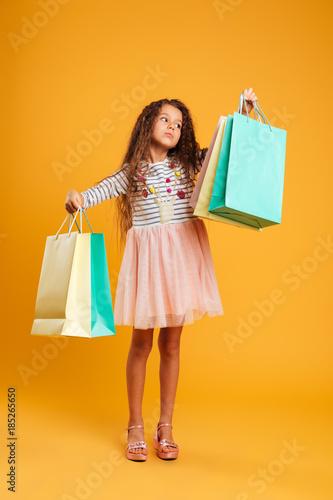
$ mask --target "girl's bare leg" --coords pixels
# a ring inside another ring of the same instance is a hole
[[[129,409],[129,417],[128,426],[137,425],[143,425],[142,408],[142,404],[145,380],[147,360],[152,347],[153,339],[153,329],[143,330],[133,328],[132,338],[127,361],[126,373],[127,383],[127,389]],[[128,442],[144,441],[144,429],[133,429],[129,431]],[[132,451],[136,453],[147,453],[138,448]]]
[[[173,412],[176,394],[179,375],[179,365],[180,361],[179,357],[181,332],[183,327],[171,327],[161,328],[158,340],[158,345],[160,353],[160,388],[161,410],[159,423],[172,423]],[[159,435],[160,439],[165,439],[172,440],[172,432],[170,427],[162,427],[159,431]],[[165,447],[164,450],[169,452],[169,447]],[[174,450],[170,448],[170,452]]]

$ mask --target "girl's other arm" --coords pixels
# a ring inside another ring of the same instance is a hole
[[[121,169],[103,180],[97,185],[81,193],[73,190],[68,193],[65,205],[66,210],[70,213],[75,212],[80,206],[85,209],[90,208],[108,199],[111,199],[126,193],[129,184],[125,165]]]

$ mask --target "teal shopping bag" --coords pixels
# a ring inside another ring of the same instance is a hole
[[[257,102],[255,108],[258,119],[252,119],[237,112],[228,116],[219,157],[209,209],[209,212],[220,215],[224,218],[240,222],[250,227],[259,229],[276,224],[281,222],[286,142],[286,131],[270,125]],[[239,109],[242,109],[242,95]],[[260,121],[261,116],[265,122]]]
[[[109,279],[105,245],[104,234],[90,234],[91,243],[91,337],[96,337],[115,334],[115,328]]]
[[[37,295],[35,311],[35,317],[31,333],[32,335],[78,337],[92,338],[115,334],[115,328],[104,239],[104,234],[94,234],[87,218],[91,233],[82,234],[82,211],[86,217],[86,213],[80,208],[71,222],[71,215],[67,217],[56,235],[47,238]],[[77,215],[80,211],[81,227],[77,225],[79,233],[71,231]],[[58,234],[68,217],[69,221],[68,234]]]

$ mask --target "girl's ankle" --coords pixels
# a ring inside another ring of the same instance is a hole
[[[144,427],[144,424],[142,418],[140,418],[135,419],[129,419],[128,424],[127,428],[128,427],[135,426],[140,426]]]

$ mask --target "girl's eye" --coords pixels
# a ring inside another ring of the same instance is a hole
[[[168,122],[168,118],[163,116],[162,118],[161,116],[161,120],[167,122]],[[178,128],[181,129],[181,124],[177,124],[174,126]]]

